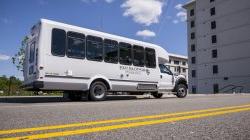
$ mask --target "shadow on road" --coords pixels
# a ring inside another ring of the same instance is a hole
[[[0,103],[44,103],[61,102],[78,102],[76,101],[72,101],[68,99],[66,99],[60,96],[29,96],[23,97],[19,96],[21,97],[0,97]],[[124,96],[114,95],[116,96],[108,96],[106,99],[106,101],[111,101],[128,100],[140,100],[155,99],[153,98],[146,97],[142,98],[137,98],[137,96],[128,95]],[[90,102],[86,99],[82,99],[82,101],[77,101],[80,102]],[[168,98],[172,98],[170,97],[165,97],[161,99]]]

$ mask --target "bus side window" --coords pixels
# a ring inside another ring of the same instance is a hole
[[[53,29],[52,30],[52,35],[51,50],[52,55],[57,56],[61,56],[61,57],[65,56],[66,40],[66,32],[64,30],[55,28]]]
[[[93,36],[87,36],[87,59],[89,60],[98,61],[102,61],[103,59],[103,47],[102,38]]]
[[[156,61],[155,50],[150,48],[146,48],[145,51],[145,59],[146,67],[153,68],[157,67],[156,66]]]
[[[85,35],[83,34],[73,32],[69,32],[67,33],[68,43],[67,52],[67,56],[71,58],[76,58],[81,59],[85,58]]]
[[[118,42],[113,40],[105,39],[104,42],[104,61],[108,63],[118,63]]]
[[[132,58],[131,60],[132,56],[132,46],[130,44],[121,42],[119,44],[119,60],[120,64],[127,65],[131,65],[132,63]]]
[[[144,65],[144,48],[141,46],[134,45],[133,48],[133,65],[136,66],[143,67]]]

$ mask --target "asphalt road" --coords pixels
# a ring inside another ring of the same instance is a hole
[[[175,140],[190,139],[201,139],[212,140],[216,139],[235,140],[241,139],[243,140],[250,139],[250,94],[242,94],[238,95],[219,95],[189,96],[184,99],[169,96],[161,99],[146,98],[133,96],[111,96],[108,101],[98,102],[72,102],[59,97],[30,97],[8,98],[0,98],[0,138],[17,138],[19,137],[29,139],[37,138],[60,139],[74,139],[101,140],[99,139],[110,140],[116,139],[123,140],[162,140],[171,139]]]

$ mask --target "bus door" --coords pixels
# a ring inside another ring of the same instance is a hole
[[[169,90],[173,89],[174,85],[174,78],[173,74],[165,65],[161,64],[159,64],[160,72],[159,88],[159,90],[161,90],[166,91],[164,90]]]

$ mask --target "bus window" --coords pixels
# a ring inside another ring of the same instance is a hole
[[[89,60],[98,61],[102,61],[103,57],[103,51],[102,38],[93,36],[87,36],[87,59]]]
[[[76,58],[83,59],[85,56],[85,36],[83,34],[71,32],[69,32],[67,33],[68,39],[67,56],[71,58]]]
[[[130,44],[121,42],[120,44],[119,42],[119,62],[124,65],[131,65],[132,63],[131,58],[132,54],[131,52],[132,48],[131,50],[131,46]]]
[[[111,40],[107,39],[105,39],[104,42],[104,61],[108,63],[118,63],[118,42],[116,41]]]
[[[54,28],[52,31],[52,38],[51,51],[52,55],[57,56],[62,56],[62,58],[65,54],[66,42],[66,32],[63,30]]]
[[[140,46],[134,45],[133,48],[133,62],[134,66],[138,66],[143,67],[144,65],[144,48]]]
[[[30,46],[30,50],[29,59],[29,63],[33,63],[34,62],[35,54],[35,42],[33,42]]]
[[[146,48],[145,51],[145,62],[147,67],[151,68],[155,68],[156,66],[155,50],[154,49]]]

